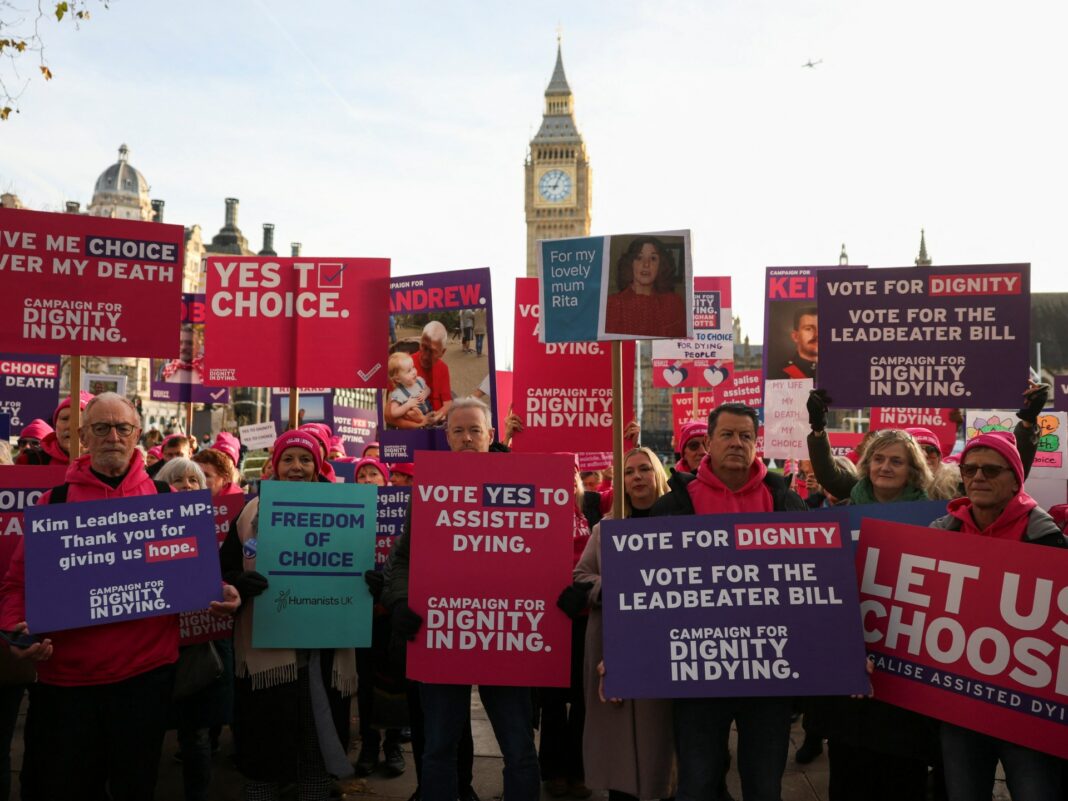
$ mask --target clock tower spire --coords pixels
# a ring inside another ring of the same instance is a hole
[[[538,240],[589,235],[591,219],[591,176],[585,145],[574,119],[574,99],[564,71],[559,35],[556,63],[546,92],[542,124],[531,142],[525,164],[525,209],[527,228],[527,276],[535,276],[537,263],[535,244]]]

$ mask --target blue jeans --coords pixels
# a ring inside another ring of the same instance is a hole
[[[949,801],[989,801],[994,783],[996,767],[999,759],[1003,766],[1009,791],[1013,799],[1025,799],[1029,801],[1062,801],[1061,775],[1062,761],[1054,756],[947,723],[941,723],[941,741],[947,790]]]
[[[481,356],[483,348],[483,344],[485,336],[485,334],[479,334],[475,334],[476,347],[476,351],[477,355]]]
[[[791,698],[748,698],[676,699],[673,704],[676,745],[678,760],[678,788],[675,801],[721,801],[729,758],[728,741],[732,721],[736,722],[738,733],[737,761],[745,801],[780,801],[782,775],[785,767],[789,742]]]
[[[455,801],[457,784],[457,746],[467,722],[471,698],[471,685],[420,684],[420,693],[423,708],[425,735],[421,781],[422,801]],[[504,758],[504,797],[511,801],[538,801],[540,794],[539,765],[534,743],[531,689],[523,687],[481,686],[479,692]]]

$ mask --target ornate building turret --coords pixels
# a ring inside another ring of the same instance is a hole
[[[539,240],[589,235],[591,219],[591,175],[585,144],[574,120],[574,99],[564,71],[561,46],[558,39],[557,58],[550,82],[545,92],[545,104],[541,126],[530,143],[525,165],[525,208],[527,227],[527,276],[536,276],[535,242]]]
[[[153,208],[149,195],[150,187],[144,176],[129,163],[129,150],[126,144],[121,144],[118,153],[118,161],[107,168],[97,179],[92,200],[88,208],[88,214],[94,216],[149,221],[153,220]]]

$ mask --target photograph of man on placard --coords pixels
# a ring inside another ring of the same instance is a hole
[[[158,359],[153,361],[157,379],[166,383],[199,384],[203,382],[202,372],[204,347],[203,324],[183,323],[180,330],[179,357],[169,361]]]
[[[653,235],[611,236],[606,292],[604,334],[638,338],[685,338],[687,334],[687,306],[688,282],[685,237],[678,235]]]
[[[769,304],[768,343],[768,380],[815,378],[818,360],[818,307],[810,300],[782,301]]]

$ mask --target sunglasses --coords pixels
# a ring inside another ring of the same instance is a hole
[[[962,464],[960,467],[960,472],[963,478],[967,480],[973,479],[977,472],[981,471],[984,477],[989,480],[994,480],[1004,472],[1011,468],[998,465],[990,464]]]
[[[941,453],[940,449],[934,446],[927,445],[923,447],[924,452],[929,455],[941,457]]]
[[[696,437],[689,440],[684,447],[684,450],[691,451],[695,451],[704,447],[703,441],[699,438]]]

